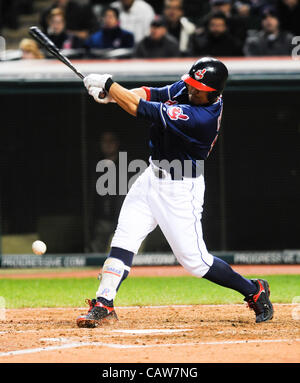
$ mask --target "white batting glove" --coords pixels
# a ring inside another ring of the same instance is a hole
[[[95,101],[101,104],[109,104],[107,103],[113,102],[113,100],[111,96],[101,88],[91,86],[88,91],[89,94],[93,97]],[[99,95],[102,96],[104,91],[105,96],[104,98],[100,98]]]
[[[101,75],[97,74],[91,74],[87,76],[86,76],[83,81],[85,86],[88,91],[90,87],[104,88],[102,89],[104,89],[106,81],[110,78],[112,78],[112,75],[110,74],[105,74]]]

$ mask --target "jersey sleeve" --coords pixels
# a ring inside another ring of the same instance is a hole
[[[185,85],[182,81],[178,81],[178,82],[162,87],[158,88],[152,87],[146,87],[144,86],[143,88],[146,92],[147,97],[147,101],[161,102],[165,102],[172,99],[177,92]]]
[[[159,125],[162,129],[166,129],[186,140],[190,142],[197,141],[198,137],[205,133],[206,128],[205,127],[212,122],[210,114],[200,108],[196,112],[195,108],[188,104],[168,105],[158,102],[148,102],[144,100],[140,100],[137,117],[144,119]]]

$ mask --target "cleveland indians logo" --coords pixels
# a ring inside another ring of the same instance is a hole
[[[167,113],[171,120],[179,120],[177,119],[184,120],[188,120],[189,118],[190,117],[185,114],[184,115],[182,108],[177,106],[173,106],[173,107],[168,108]]]
[[[206,73],[206,69],[202,69],[204,70],[199,70],[194,73],[196,74],[194,74],[196,79],[199,80],[203,78],[205,73]]]

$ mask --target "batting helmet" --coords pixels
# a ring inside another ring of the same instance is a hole
[[[217,59],[209,57],[205,57],[196,61],[191,68],[188,74],[183,75],[181,79],[186,83],[200,90],[209,92],[209,100],[212,101],[223,92],[228,76],[228,71],[226,67],[222,62]]]

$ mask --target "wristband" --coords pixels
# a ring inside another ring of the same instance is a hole
[[[110,88],[114,82],[111,77],[109,77],[106,82],[104,86],[104,90],[105,89],[107,93],[109,92]]]

